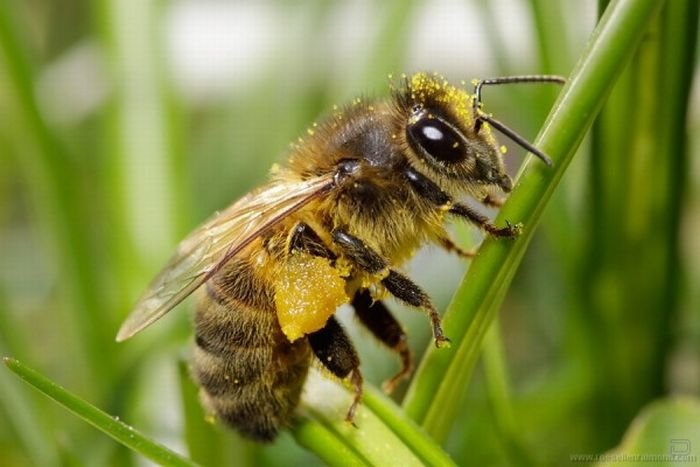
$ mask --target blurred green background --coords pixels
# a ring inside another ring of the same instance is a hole
[[[73,392],[178,451],[186,452],[177,364],[187,353],[191,341],[188,304],[126,344],[114,344],[114,335],[133,302],[185,234],[204,219],[264,180],[272,163],[283,161],[288,145],[328,111],[358,95],[387,96],[389,73],[438,71],[454,82],[510,74],[541,73],[569,74],[597,20],[595,1],[500,0],[496,1],[284,1],[1,0],[0,11],[0,352],[30,364]],[[504,304],[499,323],[519,441],[537,465],[561,465],[574,453],[600,453],[615,446],[641,407],[664,395],[700,395],[700,167],[697,136],[700,132],[700,93],[688,90],[695,74],[695,36],[676,56],[691,58],[674,66],[672,54],[656,54],[651,46],[633,59],[554,197]],[[0,369],[0,465],[142,465],[126,450]],[[478,370],[468,389],[446,448],[459,465],[508,465],[508,438],[497,421],[488,378]],[[532,141],[557,93],[551,86],[489,88],[484,94],[486,109]],[[210,442],[234,465],[316,465],[320,462],[285,433],[274,446],[258,447],[220,429]],[[468,264],[433,248],[425,248],[406,268],[443,310]],[[347,310],[338,312],[360,350],[366,379],[377,385],[396,370],[396,358],[355,327]],[[429,343],[430,331],[422,315],[390,303],[407,330],[417,359]],[[659,102],[666,71],[679,69],[678,99]],[[506,161],[512,174],[517,173],[524,151],[502,138],[510,148]],[[669,29],[662,16],[642,43],[652,44]],[[663,121],[679,121],[665,142],[653,138]],[[479,242],[479,235],[466,226],[454,226],[467,245]]]

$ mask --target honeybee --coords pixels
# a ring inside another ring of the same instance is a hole
[[[292,147],[287,167],[275,170],[271,181],[212,217],[181,242],[173,258],[151,284],[117,334],[117,341],[124,341],[161,318],[195,290],[203,289],[195,313],[195,342],[192,366],[206,410],[245,436],[258,441],[271,441],[290,421],[313,357],[334,376],[349,381],[355,396],[345,418],[351,422],[362,395],[362,379],[357,352],[333,314],[340,305],[350,303],[363,326],[401,358],[401,368],[383,387],[389,392],[412,372],[411,354],[404,331],[381,300],[387,295],[425,312],[429,318],[436,347],[449,344],[442,330],[439,314],[427,294],[398,269],[423,243],[434,242],[462,256],[471,256],[451,242],[444,225],[448,217],[464,218],[494,237],[516,237],[518,225],[496,226],[474,208],[457,201],[463,194],[493,205],[492,191],[511,192],[512,182],[505,170],[502,153],[491,131],[494,127],[550,165],[548,157],[481,109],[481,90],[484,85],[517,82],[563,82],[563,78],[544,75],[520,76],[477,81],[473,95],[434,74],[418,73],[393,86],[391,98],[384,100],[356,100],[308,131],[309,135]]]

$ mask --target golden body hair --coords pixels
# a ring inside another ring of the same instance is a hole
[[[289,171],[277,176],[306,178],[335,171],[343,160],[363,160],[354,174],[352,182],[311,203],[288,217],[211,279],[195,314],[197,345],[194,356],[194,372],[203,389],[203,397],[207,405],[218,417],[254,438],[265,439],[274,435],[290,416],[297,403],[312,353],[304,339],[291,343],[277,321],[274,292],[279,278],[286,275],[288,238],[294,226],[302,222],[310,226],[328,249],[343,260],[343,253],[334,244],[331,233],[338,227],[346,229],[387,260],[388,265],[398,266],[410,258],[420,245],[446,237],[444,225],[445,207],[436,205],[418,194],[407,185],[402,170],[409,164],[422,165],[421,170],[431,170],[418,160],[410,159],[405,127],[411,113],[406,96],[398,95],[391,100],[380,101],[357,100],[313,129],[311,135],[296,145],[289,159]],[[381,295],[381,274],[370,274],[357,268],[348,260],[349,269],[338,273],[347,281],[346,296],[351,297],[358,286],[371,287],[377,295]],[[440,184],[445,191],[456,194],[455,184],[445,177]],[[467,119],[463,130],[467,132],[471,122]]]
[[[517,226],[497,227],[472,208],[456,200],[466,194],[486,203],[493,189],[509,192],[513,184],[504,169],[501,152],[491,132],[491,124],[534,152],[538,150],[480,110],[480,83],[473,96],[435,75],[417,73],[385,100],[357,100],[308,130],[309,135],[292,148],[287,167],[276,170],[271,181],[212,218],[181,242],[175,255],[143,295],[117,335],[118,342],[127,339],[159,319],[195,290],[202,289],[196,311],[193,374],[201,386],[202,400],[211,413],[246,436],[259,441],[270,441],[288,424],[297,405],[313,357],[336,377],[349,380],[356,394],[346,418],[351,422],[363,391],[356,350],[333,315],[340,304],[351,303],[362,325],[401,358],[402,368],[384,387],[389,391],[412,371],[411,356],[403,329],[380,300],[388,295],[428,313],[437,347],[450,341],[443,335],[439,316],[426,292],[397,270],[425,242],[436,242],[454,252],[467,255],[449,240],[444,225],[448,214],[468,220],[494,236],[510,237],[518,234]],[[503,79],[507,82],[562,81],[559,77],[528,76]]]

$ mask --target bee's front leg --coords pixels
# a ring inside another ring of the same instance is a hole
[[[431,320],[436,347],[449,345],[449,339],[444,336],[439,315],[427,294],[417,285],[408,278],[395,270],[389,268],[388,262],[358,238],[341,229],[337,229],[332,232],[334,243],[340,248],[347,258],[351,260],[362,270],[371,274],[384,275],[380,282],[388,292],[398,299],[411,306],[423,309],[427,311]]]
[[[443,191],[431,180],[423,174],[412,168],[407,168],[404,173],[405,176],[416,193],[420,196],[432,202],[438,207],[444,207],[451,214],[461,217],[478,226],[493,236],[498,237],[514,237],[518,235],[520,231],[518,226],[509,224],[503,228],[499,228],[492,223],[489,218],[480,213],[476,210],[464,204],[453,202],[448,194]]]
[[[338,322],[335,317],[331,317],[323,328],[307,336],[312,349],[319,361],[334,375],[343,380],[349,376],[354,392],[354,398],[346,416],[346,420],[354,425],[354,416],[362,397],[362,387],[363,379],[359,369],[360,360],[351,341]]]
[[[498,227],[491,223],[490,219],[476,210],[466,205],[460,203],[456,203],[451,206],[448,212],[451,214],[459,216],[479,226],[493,237],[502,237],[511,238],[516,237],[520,234],[521,228],[520,224],[513,224],[507,223],[506,227]]]

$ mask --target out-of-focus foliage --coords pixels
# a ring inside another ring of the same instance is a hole
[[[210,465],[317,465],[321,462],[285,433],[273,446],[259,447],[198,419],[192,388],[179,376],[178,363],[191,342],[186,306],[128,343],[117,345],[112,338],[132,303],[180,238],[199,222],[265,179],[270,164],[283,160],[287,145],[334,106],[359,94],[388,95],[387,75],[434,69],[454,81],[516,73],[569,73],[597,20],[595,1],[503,0],[497,2],[436,0],[262,2],[102,0],[0,2],[0,353],[21,359],[81,397],[174,449]],[[560,466],[574,454],[624,452],[650,430],[660,435],[649,454],[668,454],[672,439],[698,439],[668,415],[697,413],[697,403],[653,406],[644,428],[622,438],[641,408],[672,393],[700,397],[700,226],[699,93],[690,91],[696,65],[697,4],[692,0],[672,0],[659,14],[604,108],[592,136],[565,175],[506,298],[498,324],[486,341],[484,358],[463,394],[454,426],[444,446],[458,465],[504,465],[515,462]],[[33,392],[0,367],[0,465],[136,465],[133,453]],[[557,92],[549,87],[515,86],[485,90],[486,109],[532,140]],[[429,247],[406,268],[443,310],[468,265]],[[396,359],[353,326],[346,309],[339,312],[360,351],[366,379],[375,384],[394,372]],[[418,358],[429,343],[430,331],[423,316],[390,303],[409,332],[411,346]],[[523,151],[509,144],[507,165],[516,173]],[[478,235],[456,225],[462,236],[478,241]],[[691,455],[700,451],[691,441]]]

